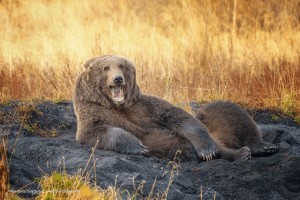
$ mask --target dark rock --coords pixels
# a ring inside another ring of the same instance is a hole
[[[100,187],[104,188],[115,185],[123,189],[133,192],[139,184],[145,181],[143,189],[139,192],[141,197],[147,197],[156,179],[155,193],[164,191],[169,183],[170,173],[165,173],[171,169],[167,160],[160,159],[152,157],[148,158],[141,156],[124,155],[109,151],[95,149],[94,158],[88,163],[92,150],[89,146],[80,144],[75,141],[76,121],[71,102],[63,102],[59,103],[47,102],[38,103],[35,108],[44,114],[31,116],[31,122],[35,122],[42,130],[50,130],[55,129],[58,137],[42,137],[35,133],[31,133],[22,128],[17,117],[12,117],[9,121],[7,116],[13,116],[16,109],[22,102],[11,102],[13,103],[0,106],[0,135],[8,134],[8,154],[10,169],[10,186],[13,191],[26,186],[27,191],[37,190],[39,187],[36,178],[40,178],[45,173],[50,174],[54,171],[66,170],[68,174],[74,174],[80,169],[87,169],[91,176],[91,181],[95,180]],[[168,199],[199,199],[200,191],[204,199],[253,199],[299,199],[300,195],[300,127],[289,117],[278,113],[274,124],[273,112],[264,111],[263,113],[254,112],[255,120],[261,123],[259,127],[263,134],[264,140],[279,144],[281,148],[278,153],[267,157],[255,157],[249,162],[231,162],[220,159],[199,163],[195,161],[180,163],[179,173],[174,178],[168,194]],[[34,194],[24,190],[22,196],[29,197]],[[95,164],[96,174],[93,170]]]

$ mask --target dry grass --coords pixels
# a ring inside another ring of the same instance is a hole
[[[102,1],[94,0],[84,1],[34,0],[23,1],[19,0],[0,0],[0,100],[33,98],[70,99],[72,94],[74,78],[81,69],[82,62],[91,57],[104,54],[120,54],[136,62],[139,85],[144,92],[159,96],[174,103],[191,100],[230,99],[251,107],[278,107],[287,112],[300,112],[300,0],[285,1],[277,0],[264,1],[260,0],[255,1],[239,0],[226,1],[208,0],[201,1],[191,0],[128,0]]]
[[[16,110],[16,117],[22,128],[26,130],[27,132],[35,135],[39,135],[45,137],[55,137],[58,135],[57,131],[53,128],[54,129],[50,129],[46,127],[41,127],[39,123],[34,120],[34,118],[43,116],[43,112],[38,109],[37,106],[39,102],[31,101],[29,102],[23,102],[19,104]]]
[[[103,189],[96,185],[96,180],[92,185],[90,175],[94,172],[96,175],[95,161],[93,158],[94,166],[90,171],[87,170],[87,166],[92,160],[89,160],[84,170],[79,169],[78,172],[73,175],[68,175],[64,169],[62,172],[54,172],[50,175],[44,175],[39,181],[41,187],[41,191],[37,194],[39,195],[34,199],[39,200],[44,200],[69,199],[76,200],[82,199],[105,200],[115,200],[122,199],[133,200],[137,199],[154,200],[165,200],[167,199],[170,187],[175,177],[179,174],[180,166],[180,162],[177,157],[181,152],[177,151],[175,156],[173,160],[168,162],[167,168],[168,170],[164,172],[163,176],[168,176],[168,184],[166,188],[160,188],[157,190],[155,190],[156,186],[156,179],[152,185],[152,188],[149,194],[146,198],[143,198],[141,194],[143,190],[144,184],[146,184],[146,181],[141,181],[137,186],[133,178],[128,176],[128,179],[132,179],[134,191],[129,191],[122,188],[122,184],[120,187],[114,186],[110,186],[105,189]],[[94,152],[95,148],[93,148],[90,158],[91,159],[94,157]],[[203,194],[199,194],[201,198]],[[164,189],[163,191],[160,189]]]
[[[106,200],[111,200],[120,199],[118,192],[115,187],[109,187],[104,190],[98,187],[93,187],[88,181],[85,177],[80,174],[76,174],[72,176],[65,174],[67,173],[61,173],[55,172],[52,174],[43,176],[40,183],[41,185],[41,193],[34,199],[39,200],[72,199],[83,199]]]
[[[6,143],[4,139],[3,139],[0,134],[0,199],[5,199],[7,195],[8,189],[9,172],[8,171],[7,159],[5,145],[6,147],[5,143]]]

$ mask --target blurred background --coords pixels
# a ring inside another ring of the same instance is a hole
[[[0,101],[4,102],[10,99],[20,99],[24,100],[37,98],[54,100],[71,99],[76,75],[81,71],[83,62],[92,57],[107,54],[117,54],[127,57],[135,63],[137,68],[137,78],[142,92],[159,96],[174,103],[184,102],[193,100],[208,101],[215,99],[229,99],[249,107],[262,108],[279,108],[290,114],[300,111],[300,0],[230,0],[226,1],[218,0],[116,0],[112,1],[96,0],[0,0]]]

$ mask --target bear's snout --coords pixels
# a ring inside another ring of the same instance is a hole
[[[125,78],[121,75],[118,75],[114,77],[113,82],[116,84],[121,85],[123,83],[124,79]]]

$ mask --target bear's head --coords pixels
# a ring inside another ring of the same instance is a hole
[[[83,94],[74,94],[81,96],[81,100],[92,102],[100,103],[102,106],[109,107],[113,106],[118,107],[127,107],[131,105],[139,98],[140,92],[138,87],[136,83],[136,76],[135,67],[133,63],[125,58],[117,56],[111,55],[106,56],[98,57],[88,60],[83,66],[87,69],[79,76],[76,88],[78,88],[76,93],[80,92]]]

